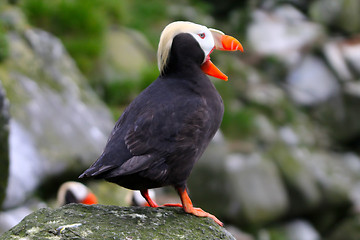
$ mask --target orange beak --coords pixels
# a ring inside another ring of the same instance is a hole
[[[98,202],[96,196],[91,192],[89,192],[85,199],[84,199],[80,202],[87,205],[97,204]]]
[[[215,49],[220,50],[231,51],[235,51],[239,50],[243,52],[243,48],[241,44],[238,40],[233,37],[226,35],[223,33],[219,31],[214,29],[210,29],[211,32],[213,36],[215,43]],[[217,68],[210,60],[210,56],[211,52],[210,53],[206,58],[206,61],[202,64],[201,68],[204,73],[211,76],[227,81],[228,77]]]

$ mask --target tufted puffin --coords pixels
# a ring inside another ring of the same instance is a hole
[[[194,208],[187,192],[186,181],[195,163],[201,156],[221,124],[224,108],[221,97],[206,74],[220,79],[227,80],[227,76],[220,71],[210,60],[210,55],[214,49],[232,51],[243,50],[242,46],[238,40],[217,30],[189,22],[178,21],[172,23],[165,27],[160,38],[157,57],[160,76],[135,98],[125,110],[117,122],[101,155],[79,178],[90,177],[101,178],[127,188],[140,191],[143,196],[151,207],[159,207],[148,195],[148,189],[170,185],[175,187],[180,197],[182,204],[169,204],[164,206],[182,206],[185,212],[201,217],[210,217],[222,226],[221,222],[214,216],[198,208]]]
[[[57,195],[57,204],[58,206],[62,206],[71,203],[80,203],[88,205],[97,204],[98,202],[96,197],[92,191],[80,182],[69,181],[62,184],[59,189]]]

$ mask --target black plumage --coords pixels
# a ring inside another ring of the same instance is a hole
[[[169,185],[184,189],[186,185],[186,181],[194,164],[200,157],[220,126],[223,114],[223,105],[222,100],[211,81],[203,72],[200,67],[205,57],[203,51],[194,37],[187,33],[180,33],[174,37],[167,65],[165,71],[130,104],[116,123],[102,154],[95,163],[80,176],[102,178],[130,189],[144,190]]]
[[[194,207],[186,190],[186,181],[195,163],[200,157],[220,126],[224,110],[222,100],[211,81],[205,74],[227,81],[227,76],[220,71],[210,60],[210,54],[215,49],[229,51],[243,51],[242,46],[238,40],[215,29],[188,22],[175,22],[168,25],[164,30],[160,38],[158,53],[158,63],[161,75],[135,99],[126,109],[115,125],[103,152],[96,162],[79,177],[88,177],[103,178],[126,188],[139,190],[151,207],[159,207],[148,194],[148,189],[171,185],[176,188],[180,197],[182,204],[170,205],[182,207],[185,212],[201,217],[211,217],[218,225],[223,225],[216,217],[200,209]]]

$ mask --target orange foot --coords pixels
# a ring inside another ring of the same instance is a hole
[[[208,217],[214,220],[218,225],[223,226],[223,223],[219,220],[213,215],[206,212],[200,208],[194,208],[190,198],[186,190],[187,189],[177,188],[177,190],[180,196],[182,203],[183,204],[165,204],[162,206],[173,207],[182,207],[186,213],[192,214],[199,217]],[[150,197],[148,193],[148,190],[141,190],[141,193],[148,203],[150,207],[159,207]]]
[[[207,212],[206,212],[200,208],[196,208],[192,207],[190,210],[186,210],[184,207],[185,212],[192,214],[199,217],[208,217],[214,220],[218,225],[223,226],[223,223],[213,215]]]
[[[186,190],[187,189],[177,188],[177,190],[182,202],[182,206],[181,204],[167,204],[164,206],[169,206],[182,207],[186,213],[189,213],[199,217],[208,217],[214,220],[218,225],[223,226],[223,223],[213,215],[206,212],[200,208],[194,208],[190,198]]]
[[[212,218],[215,222],[221,226],[223,226],[223,223],[220,221],[213,215],[206,212],[200,208],[196,208],[192,207],[193,208],[186,213],[189,213],[199,217],[207,217]],[[165,204],[161,206],[170,207],[181,207],[185,209],[182,204],[176,203],[178,204]]]

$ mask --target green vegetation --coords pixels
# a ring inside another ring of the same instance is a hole
[[[254,121],[255,113],[253,109],[249,108],[241,108],[234,111],[229,110],[231,109],[227,109],[224,113],[224,115],[221,129],[223,130],[224,134],[225,134],[229,137],[234,138],[245,138],[251,136],[255,132],[255,128]]]
[[[22,6],[29,19],[30,23],[51,32],[57,36],[59,36],[72,56],[78,64],[81,70],[85,73],[89,73],[94,66],[96,60],[99,56],[103,47],[104,33],[106,24],[106,20],[103,13],[96,9],[96,4],[93,4],[94,1],[86,0],[81,1],[59,0],[52,1],[40,0],[27,0],[23,2]]]
[[[3,19],[0,18],[0,63],[5,60],[8,56],[9,53],[8,44],[6,37],[6,30],[5,25]],[[1,4],[0,7],[0,11],[4,10],[3,9],[3,4]]]
[[[43,0],[24,0],[20,5],[26,14],[31,24],[46,30],[61,38],[70,55],[74,58],[82,72],[90,78],[101,55],[104,45],[104,39],[106,30],[111,27],[127,26],[138,29],[150,36],[154,43],[155,34],[151,25],[164,18],[166,13],[165,8],[165,2],[161,0],[146,2],[138,0],[134,1],[126,0],[83,0],[79,1],[65,0],[55,0],[51,1]],[[158,40],[156,35],[156,44]]]
[[[4,61],[8,56],[9,53],[8,44],[6,37],[5,32],[3,28],[2,24],[0,24],[0,62]]]

